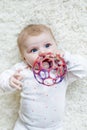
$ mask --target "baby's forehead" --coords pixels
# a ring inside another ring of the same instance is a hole
[[[52,35],[51,34],[47,32],[45,32],[41,33],[42,34],[32,36],[32,35],[27,36],[25,40],[25,44],[29,43],[30,41],[30,44],[35,43],[33,42],[37,43],[42,41],[42,42],[46,40],[44,39],[48,40],[46,39],[50,40],[48,39],[53,39]]]

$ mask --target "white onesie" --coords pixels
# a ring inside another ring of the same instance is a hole
[[[80,57],[75,55],[71,55],[67,52],[65,52],[65,54],[64,58],[67,63],[67,67],[68,69],[64,79],[58,84],[54,85],[50,87],[40,84],[35,79],[32,71],[26,68],[26,64],[23,62],[17,64],[11,69],[4,72],[0,75],[1,79],[0,80],[0,86],[5,90],[13,90],[14,92],[14,89],[9,86],[8,80],[11,75],[14,74],[15,70],[22,69],[21,73],[23,76],[24,77],[22,81],[23,85],[21,93],[20,108],[19,113],[19,117],[15,125],[14,130],[62,130],[63,119],[64,113],[65,102],[65,98],[67,87],[68,85],[74,81],[79,78],[83,78],[83,77],[87,76],[87,69],[86,64],[87,66],[87,61]]]

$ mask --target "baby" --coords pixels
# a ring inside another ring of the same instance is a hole
[[[0,86],[3,90],[8,91],[14,91],[17,89],[21,90],[21,97],[20,104],[19,117],[15,125],[13,130],[63,130],[63,122],[64,112],[65,102],[65,98],[67,87],[70,84],[75,81],[79,78],[82,78],[87,76],[87,69],[86,64],[87,66],[87,61],[80,56],[75,55],[71,55],[69,52],[63,51],[58,50],[57,43],[54,37],[50,28],[44,25],[40,24],[31,24],[33,25],[29,25],[23,29],[19,35],[17,40],[18,44],[19,50],[21,54],[23,61],[14,65],[11,69],[7,70],[0,75]],[[61,82],[50,87],[47,86],[43,84],[39,84],[34,77],[32,69],[33,65],[35,61],[39,55],[44,53],[48,53],[50,52],[54,54],[60,54],[61,57],[63,57],[67,65],[67,72],[64,78]]]

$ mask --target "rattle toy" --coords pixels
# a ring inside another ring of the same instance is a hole
[[[65,62],[63,58],[58,54],[54,55],[51,53],[44,53],[40,55],[39,56],[34,63],[33,67],[33,71],[35,79],[40,83],[46,85],[46,86],[50,86],[61,82],[63,79],[66,73],[67,69],[66,63]]]

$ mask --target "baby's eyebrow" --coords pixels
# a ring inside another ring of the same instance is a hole
[[[33,49],[38,49],[38,47],[37,46],[34,46],[27,48],[27,51],[31,51]]]

